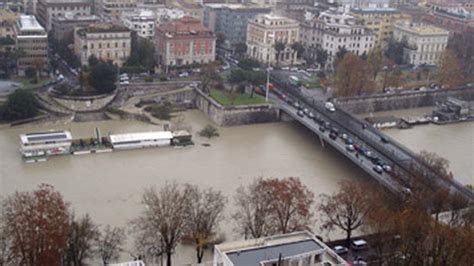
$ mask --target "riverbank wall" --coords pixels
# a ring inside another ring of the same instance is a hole
[[[220,126],[226,127],[243,125],[261,123],[275,122],[278,121],[278,110],[270,104],[233,106],[231,107],[223,106],[209,96],[198,89],[196,89],[196,96],[194,100],[195,106],[200,110],[205,113],[208,118],[215,123]]]
[[[101,110],[105,108],[110,103],[113,101],[117,94],[117,89],[113,93],[100,95],[88,96],[69,96],[59,95],[52,93],[50,94],[50,98],[60,105],[72,111],[77,112],[93,112]]]
[[[474,88],[464,88],[460,89],[455,89],[431,91],[415,92],[403,94],[398,94],[376,95],[360,97],[351,97],[337,98],[333,101],[338,105],[342,107],[347,111],[355,114],[387,111],[434,106],[438,102],[445,101],[448,97],[452,97],[467,101],[474,101]]]

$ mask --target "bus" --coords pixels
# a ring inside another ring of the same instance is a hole
[[[293,76],[290,76],[288,80],[290,84],[294,86],[298,86],[298,88],[301,84],[301,82],[299,78],[295,76],[291,75]]]

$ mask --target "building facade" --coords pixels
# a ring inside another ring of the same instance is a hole
[[[159,63],[163,66],[178,66],[187,65],[195,63],[200,64],[212,62],[215,60],[215,52],[216,38],[212,31],[203,26],[198,19],[186,16],[181,19],[164,24],[157,27],[155,39],[155,45]]]
[[[52,29],[52,24],[53,18],[63,16],[67,13],[73,14],[77,16],[89,16],[92,14],[93,4],[93,0],[38,0],[37,9],[37,16],[38,20],[48,32]]]
[[[213,266],[242,266],[259,265],[263,266],[286,265],[297,266],[301,265],[310,266],[338,265],[343,266],[349,265],[324,243],[316,238],[309,232],[297,232],[288,234],[272,236],[249,240],[228,242],[214,246],[214,253]]]
[[[21,15],[18,21],[15,29],[16,31],[16,49],[20,49],[24,51],[25,54],[17,60],[17,67],[20,75],[23,75],[25,70],[31,66],[37,70],[42,71],[46,69],[48,65],[48,37],[46,32],[33,15]]]
[[[72,44],[74,41],[74,28],[86,27],[89,25],[98,23],[101,19],[95,15],[86,16],[82,16],[75,15],[71,13],[67,13],[63,16],[54,17],[52,23],[52,30],[53,36],[55,41],[62,44]]]
[[[154,38],[157,19],[155,12],[148,10],[138,10],[133,12],[123,12],[121,18],[124,26],[131,30],[136,32],[138,36],[144,38],[152,40]]]
[[[271,12],[270,8],[244,4],[207,4],[204,6],[203,17],[203,24],[217,34],[223,34],[227,43],[231,46],[241,43],[246,43],[247,27],[249,21],[259,14],[266,14]]]
[[[134,11],[137,6],[137,0],[97,0],[98,2],[98,6],[99,12],[103,15],[113,19],[120,20],[122,12],[130,12]]]
[[[19,15],[7,9],[0,9],[0,37],[6,37],[13,38],[15,37],[15,33],[14,29],[19,17]]]
[[[399,21],[411,21],[411,16],[404,14],[398,10],[394,8],[357,8],[351,10],[352,15],[357,19],[363,22],[364,26],[375,34],[375,46],[381,48],[386,47],[389,40],[393,35],[394,24]]]
[[[97,24],[82,28],[76,29],[74,43],[74,51],[76,55],[79,58],[82,65],[88,65],[88,58],[93,55],[97,58],[106,61],[110,61],[114,64],[121,66],[130,55],[131,49],[131,31],[126,27],[108,24]]]
[[[424,24],[417,24],[402,22],[395,24],[394,39],[401,42],[406,42],[407,45],[404,49],[404,57],[407,64],[418,65],[424,64],[431,65],[436,65],[441,57],[442,54],[445,50],[448,42],[449,32],[440,28]]]
[[[247,33],[247,52],[248,56],[257,60],[263,63],[272,65],[276,64],[285,65],[296,63],[296,52],[291,47],[292,44],[299,41],[299,25],[297,21],[285,17],[272,14],[260,14],[248,22]],[[283,43],[285,46],[284,50],[278,52],[275,48],[275,43]]]
[[[188,16],[198,19],[202,22],[203,14],[203,6],[199,1],[187,0],[174,0],[170,5],[174,7],[184,11],[185,15]]]
[[[333,10],[329,10],[321,13],[319,17],[301,24],[301,41],[308,53],[314,53],[319,49],[326,50],[328,54],[327,67],[332,68],[336,55],[339,50],[344,49],[357,55],[367,54],[374,47],[375,39],[375,35],[362,24],[358,22],[353,16],[347,13]]]

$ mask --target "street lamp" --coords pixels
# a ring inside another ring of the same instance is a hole
[[[265,92],[266,96],[265,96],[266,98],[266,102],[268,102],[269,84],[270,86],[270,71],[273,69],[269,66],[267,66],[267,75],[266,90],[266,94]]]

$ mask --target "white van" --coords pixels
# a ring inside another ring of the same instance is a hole
[[[354,250],[361,250],[367,248],[367,242],[365,240],[361,239],[357,240],[352,241],[351,248]]]

